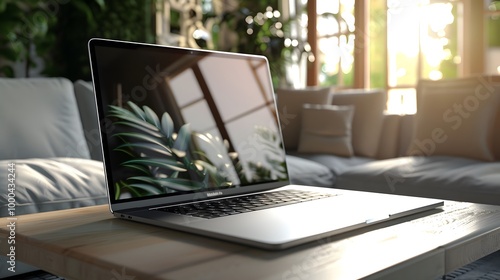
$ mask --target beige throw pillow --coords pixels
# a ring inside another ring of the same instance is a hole
[[[466,82],[461,88],[456,87],[465,81],[461,80],[455,85],[446,82],[434,82],[424,81],[420,83],[417,95],[417,112],[414,135],[408,154],[412,156],[420,156],[443,155],[463,157],[489,161],[494,160],[493,145],[493,128],[500,100],[499,95],[492,92],[475,90],[475,87],[468,87]]]
[[[312,104],[327,104],[331,101],[330,88],[313,88],[309,89],[277,89],[277,108],[280,120],[281,128],[283,137],[284,145],[287,150],[297,150],[300,133],[302,110],[302,106],[307,103]]]
[[[332,154],[345,157],[351,157],[353,154],[353,148],[351,142],[351,134],[352,122],[354,114],[354,106],[348,106],[320,105],[304,104],[302,114],[302,120],[300,140],[298,148],[298,151],[304,153],[323,153]]]

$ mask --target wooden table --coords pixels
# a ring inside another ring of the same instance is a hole
[[[495,251],[500,249],[500,207],[466,203],[446,202],[443,210],[434,210],[408,218],[320,240],[279,252],[268,251],[162,228],[113,218],[106,205],[27,215],[17,217],[15,230],[11,231],[7,226],[12,220],[2,218],[0,224],[0,251],[4,256],[9,253],[8,237],[14,232],[16,261],[21,261],[66,278],[77,279],[135,280],[140,279],[365,279],[433,279]]]

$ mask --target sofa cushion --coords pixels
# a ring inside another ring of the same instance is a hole
[[[74,83],[74,91],[82,123],[84,133],[92,159],[102,161],[102,153],[100,139],[100,135],[98,126],[99,124],[97,116],[95,96],[94,94],[92,82],[79,80]]]
[[[481,203],[498,204],[498,190],[500,179],[500,162],[486,162],[465,158],[446,156],[431,156],[427,157],[404,157],[370,162],[344,172],[337,180],[336,188],[366,191],[427,197]]]
[[[378,159],[384,159],[398,157],[399,155],[400,141],[400,136],[401,122],[402,116],[398,115],[384,115],[383,125],[380,137],[379,146],[377,156]]]
[[[42,158],[59,157],[91,158],[85,139],[73,90],[73,85],[69,80],[62,78],[42,78],[18,79],[0,78],[0,127],[2,131],[0,135],[0,159]]]
[[[401,157],[406,156],[408,152],[410,146],[413,139],[415,120],[416,118],[414,114],[409,114],[411,115],[402,115],[400,119],[399,136],[399,141],[398,156]]]
[[[375,161],[376,160],[372,158],[362,157],[341,157],[333,155],[325,154],[318,154],[304,153],[292,152],[287,155],[292,155],[298,157],[316,162],[322,165],[327,167],[336,177],[351,169],[356,167],[356,166]]]
[[[324,105],[304,104],[302,114],[302,121],[298,152],[303,153],[324,153],[337,155],[347,157],[351,157],[353,153],[351,133],[352,121],[354,113],[354,106],[338,106],[326,104]]]
[[[384,111],[386,107],[387,97],[385,91],[379,90],[354,89],[335,92],[332,97],[332,105],[353,105],[355,108],[355,113],[353,118],[352,135],[354,154],[359,156],[375,158],[377,156],[379,144],[380,135],[382,128],[384,115]]]
[[[298,146],[301,125],[302,111],[302,106],[307,103],[312,104],[327,104],[331,101],[330,89],[328,88],[294,89],[284,89],[282,88],[277,90],[277,108],[280,120],[281,128],[283,137],[284,145],[287,150],[296,150]]]
[[[500,100],[500,95],[485,91],[476,91],[475,86],[478,82],[471,82],[471,85],[459,88],[455,85],[438,81],[421,81],[417,97],[418,105],[414,136],[408,154],[424,156],[435,155],[443,155],[463,157],[489,161],[494,160],[493,145],[493,128]],[[460,86],[464,80],[460,80]]]
[[[15,172],[16,176],[15,187],[12,192],[15,196],[15,214],[18,215],[48,211],[73,208],[107,203],[107,195],[105,184],[103,166],[102,162],[87,159],[67,158],[52,158],[42,159],[38,158],[36,159],[5,160],[0,161],[0,165],[7,167],[9,163],[15,163]],[[4,217],[8,215],[9,191],[3,191],[0,196],[0,216]],[[0,181],[7,182],[9,172],[0,172]]]
[[[336,180],[335,177],[329,169],[325,166],[319,163],[309,160],[295,156],[287,155],[286,158],[289,176],[291,184],[306,185],[317,186],[330,187],[334,185]]]

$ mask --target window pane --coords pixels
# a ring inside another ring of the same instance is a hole
[[[394,87],[404,85],[415,85],[418,80],[419,37],[419,18],[420,16],[419,1],[407,0],[399,1],[388,1],[387,21],[388,23],[387,32],[388,64],[389,86]]]
[[[386,88],[386,67],[387,63],[386,48],[386,42],[387,38],[386,35],[387,19],[386,12],[387,12],[385,0],[374,0],[370,2],[370,15],[369,30],[370,28],[369,36],[370,68],[370,88]]]
[[[461,61],[457,46],[458,42],[457,21],[457,3],[436,3],[422,7],[421,31],[421,48],[423,60],[422,63],[422,78],[436,80],[444,78],[456,78],[458,74],[458,65]]]
[[[387,112],[389,114],[402,114],[400,115],[409,114],[416,114],[416,90],[413,88],[408,88],[406,89],[392,89],[388,91],[388,95]]]
[[[193,83],[193,81],[196,81],[196,77],[191,69],[187,69],[181,73],[170,80],[169,84],[173,92],[178,106],[182,108],[183,107],[202,98],[203,98],[203,94],[198,83]]]
[[[320,65],[320,72],[319,81],[321,85],[353,86],[353,80],[354,47],[354,0],[342,0],[338,1],[324,0],[318,0],[317,3],[318,20],[317,24],[319,53],[317,58]]]
[[[209,108],[204,98],[199,101],[186,107],[182,110],[182,114],[184,119],[186,123],[190,123],[192,127],[191,127],[193,131],[206,131],[215,127],[216,125],[215,121],[213,118]]]
[[[487,74],[500,75],[500,36],[497,34],[500,34],[500,1],[488,1],[487,5],[485,5],[486,9],[486,21],[487,25],[486,26],[487,30],[486,34],[487,38],[486,59],[485,65]]]
[[[208,88],[223,120],[226,121],[248,112],[244,111],[262,106],[268,102],[272,93],[266,79],[260,80],[267,72],[267,68],[249,64],[247,61],[231,59],[212,58],[208,56],[199,63],[201,71],[206,80]],[[245,100],[245,105],[238,101],[242,99]],[[235,104],[240,104],[245,107],[243,109]],[[264,73],[259,72],[264,70]],[[240,78],[245,76],[245,79]],[[255,79],[248,79],[252,77]]]

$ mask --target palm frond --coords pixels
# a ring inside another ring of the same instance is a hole
[[[140,159],[135,159],[129,160],[123,163],[124,165],[129,164],[142,164],[146,166],[151,166],[165,168],[170,170],[183,172],[187,170],[183,163],[178,161],[166,158],[138,158]]]
[[[110,105],[109,116],[118,119],[114,124],[133,128],[132,132],[117,132],[112,136],[119,138],[123,143],[114,149],[128,155],[131,159],[123,160],[122,166],[129,168],[141,176],[133,175],[128,177],[116,187],[118,193],[129,192],[133,197],[148,194],[156,194],[175,191],[192,191],[212,187],[228,186],[232,184],[210,161],[207,157],[203,157],[204,152],[195,148],[196,144],[192,143],[192,137],[197,134],[192,132],[189,124],[183,125],[176,134],[173,121],[167,112],[163,113],[160,120],[152,109],[146,106],[141,107],[130,101],[126,103],[130,110]],[[208,143],[207,147],[216,151],[218,147],[212,143],[210,138],[200,135],[202,141]]]
[[[165,149],[153,143],[138,142],[136,143],[125,143],[117,147],[116,150],[124,150],[124,148],[130,148],[134,150],[147,150],[168,157],[173,155],[169,149]]]
[[[124,121],[115,122],[115,125],[123,125],[131,127],[136,129],[140,131],[148,134],[151,136],[155,137],[160,138],[164,137],[162,133],[157,129],[153,130],[138,124],[134,122]]]
[[[143,106],[143,108],[145,115],[146,121],[147,121],[152,124],[158,128],[162,127],[161,126],[158,117],[154,111],[147,106]]]
[[[128,101],[127,104],[132,110],[135,114],[136,116],[145,121],[146,121],[146,116],[144,112],[134,103],[130,101]]]
[[[184,157],[186,154],[190,145],[191,135],[190,125],[188,124],[184,124],[180,129],[178,133],[174,143],[172,149],[175,154],[180,157]]]
[[[133,138],[154,144],[164,149],[168,152],[171,153],[171,149],[164,144],[160,139],[146,135],[138,133],[132,132],[129,132],[125,133],[117,133],[113,135],[119,137]]]
[[[173,135],[174,130],[174,126],[173,121],[168,113],[165,112],[162,117],[161,122],[161,130],[163,133],[167,138],[167,139],[171,139]]]

